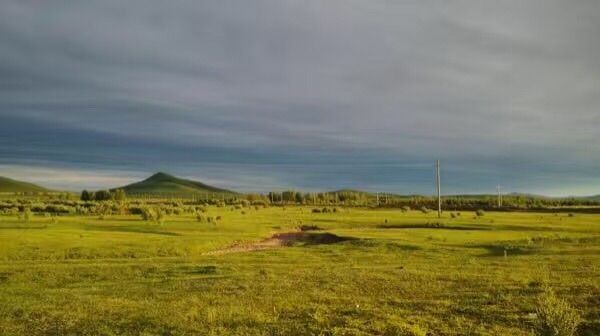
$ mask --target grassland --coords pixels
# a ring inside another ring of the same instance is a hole
[[[531,335],[535,319],[534,313],[544,287],[551,287],[557,295],[578,309],[584,320],[578,331],[580,335],[600,335],[600,215],[589,214],[513,213],[487,213],[479,218],[467,211],[452,219],[448,213],[441,219],[417,211],[342,209],[335,213],[313,213],[307,207],[235,208],[209,207],[207,214],[223,217],[216,223],[197,222],[193,215],[168,216],[163,224],[142,221],[139,216],[64,216],[53,218],[38,216],[26,223],[11,215],[0,216],[0,335],[11,335]],[[250,252],[214,253],[230,246],[243,246],[269,237],[275,233],[293,231],[300,225],[316,225],[320,230],[311,231],[312,239],[300,239],[289,246]],[[332,234],[344,239],[317,239],[321,234]]]

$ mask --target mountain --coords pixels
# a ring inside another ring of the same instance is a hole
[[[600,194],[598,195],[596,195],[585,197],[585,199],[595,201],[600,201]]]
[[[235,194],[235,192],[208,185],[196,181],[179,178],[162,172],[158,172],[145,180],[118,188],[117,188],[111,190],[122,189],[128,194],[192,194],[215,193]]]
[[[43,187],[30,183],[16,180],[5,177],[0,176],[0,192],[45,192],[50,190]]]

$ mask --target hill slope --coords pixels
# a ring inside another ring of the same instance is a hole
[[[180,178],[161,172],[159,172],[142,181],[124,186],[116,189],[123,189],[128,194],[190,194],[213,193],[220,193],[235,194],[235,192],[207,185],[200,182]]]
[[[0,192],[45,192],[50,190],[43,187],[30,183],[16,180],[5,177],[0,176]]]

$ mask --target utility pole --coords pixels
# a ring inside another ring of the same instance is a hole
[[[502,206],[502,201],[501,186],[499,185],[495,188],[497,188],[497,202],[498,208],[501,208]]]
[[[437,187],[438,207],[438,217],[442,218],[441,217],[442,212],[441,203],[441,187],[440,168],[440,161],[436,160],[435,164],[436,170],[436,183]]]

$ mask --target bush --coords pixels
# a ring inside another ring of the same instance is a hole
[[[141,216],[143,220],[148,221],[153,221],[159,224],[161,224],[164,222],[165,214],[161,209],[156,208],[142,208],[141,211]]]
[[[29,223],[33,215],[30,209],[28,208],[24,208],[19,217],[20,217],[21,220],[26,223]]]
[[[551,289],[545,289],[544,293],[539,297],[536,310],[537,315],[536,332],[538,336],[572,336],[576,334],[577,328],[581,321],[581,317],[578,311],[572,307],[565,301],[557,297]]]
[[[421,212],[426,214],[430,212],[430,211],[427,207],[423,206],[420,210]]]
[[[411,210],[412,209],[408,206],[403,206],[401,209],[402,212],[407,212]]]
[[[150,208],[140,208],[141,212],[140,214],[143,220],[148,221],[153,220],[155,217],[155,213],[154,209]]]
[[[455,218],[458,216],[454,213],[450,213],[451,218]]]
[[[161,224],[165,223],[164,222],[165,216],[164,212],[159,209],[157,209],[156,212],[156,217],[155,219],[156,223]]]
[[[485,213],[482,209],[478,209],[476,212],[476,216],[480,217],[485,215]]]
[[[322,212],[321,209],[315,208],[313,210],[312,208],[312,213],[321,213]]]

